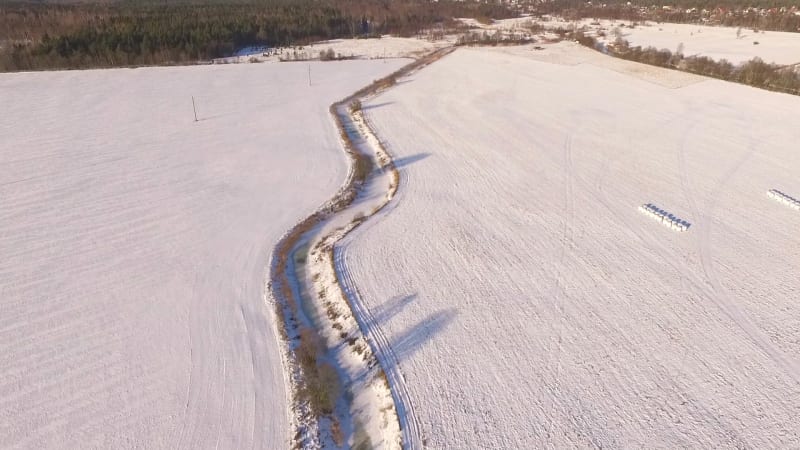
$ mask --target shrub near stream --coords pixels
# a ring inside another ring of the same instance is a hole
[[[305,377],[305,383],[300,390],[301,399],[307,401],[315,413],[320,416],[332,414],[340,391],[338,375],[335,369],[329,363],[319,361],[320,348],[324,346],[315,332],[309,329],[303,329],[300,333],[300,343],[295,350],[298,361],[303,369]]]

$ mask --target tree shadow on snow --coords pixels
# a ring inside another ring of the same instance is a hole
[[[428,341],[434,338],[437,334],[445,329],[455,318],[458,310],[450,308],[442,310],[434,313],[407,328],[388,342],[393,356],[391,364],[398,364],[404,359],[410,356]],[[372,314],[373,323],[379,327],[383,327],[404,309],[418,298],[418,294],[412,294],[395,296],[373,309]]]
[[[427,342],[431,340],[442,331],[454,320],[458,313],[455,309],[445,309],[432,314],[416,324],[411,326],[394,338],[390,344],[394,352],[398,363],[410,357]]]
[[[407,420],[409,414],[413,414],[413,410],[407,390],[404,386],[402,373],[399,366],[403,360],[408,358],[447,327],[454,319],[457,314],[455,309],[446,309],[434,313],[413,325],[408,327],[392,339],[384,338],[388,348],[383,348],[381,363],[388,379],[399,384],[391,386],[398,416],[402,423]],[[419,295],[415,294],[401,295],[393,297],[383,304],[374,309],[373,322],[380,336],[384,334],[380,330],[381,326],[396,316],[407,306],[416,300]]]
[[[379,324],[383,324],[389,321],[395,316],[404,308],[411,303],[417,298],[417,293],[403,296],[401,295],[393,297],[383,304],[374,309],[373,316],[374,320]]]
[[[368,110],[375,109],[394,104],[393,100],[388,102],[385,102],[373,104],[368,104],[363,106],[361,110]]]
[[[419,153],[405,157],[394,159],[394,164],[396,168],[401,169],[416,162],[420,161],[427,158],[432,155],[429,153]]]
[[[235,115],[237,113],[233,112],[230,112],[232,113],[226,113],[214,115],[206,117],[202,117],[198,115],[197,123],[198,122],[210,121],[213,120],[218,119],[223,117]]]

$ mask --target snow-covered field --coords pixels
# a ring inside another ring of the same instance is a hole
[[[286,389],[270,300],[264,294],[271,249],[284,232],[330,197],[344,180],[348,165],[327,106],[407,61],[312,63],[312,87],[308,87],[307,64],[217,66],[7,74],[0,76],[0,205],[0,448],[270,448],[284,448],[290,436]],[[191,96],[195,96],[200,122],[194,122]]]
[[[337,54],[347,57],[351,56],[370,59],[381,58],[415,58],[432,51],[453,44],[454,40],[451,36],[446,39],[430,40],[419,38],[406,38],[386,36],[377,39],[340,39],[317,42],[303,48],[316,58],[321,51],[333,50]]]
[[[681,44],[685,56],[704,56],[717,60],[725,59],[734,64],[738,64],[758,57],[766,62],[785,65],[790,64],[800,64],[800,33],[761,31],[755,32],[751,29],[742,28],[737,37],[738,28],[708,26],[688,24],[656,23],[650,22],[630,28],[631,21],[614,21],[604,20],[598,21],[583,19],[577,25],[596,31],[601,29],[607,34],[606,41],[613,42],[615,38],[613,30],[619,26],[621,37],[634,46],[651,47],[666,49],[675,52]],[[542,23],[549,27],[560,25],[566,27],[572,26],[572,22],[555,21]]]
[[[650,46],[669,49],[674,52],[680,44],[683,44],[683,53],[687,56],[705,56],[717,60],[726,59],[734,65],[758,57],[766,62],[780,64],[800,64],[800,33],[763,31],[755,32],[751,29],[741,28],[741,34],[737,38],[737,28],[689,25],[689,24],[648,23],[647,26],[638,26],[633,29],[623,29],[623,37],[633,45]]]
[[[566,42],[538,52],[529,48],[461,49],[365,104],[364,110],[401,171],[400,190],[390,205],[344,241],[340,257],[370,314],[370,333],[389,343],[403,384],[394,388],[408,391],[408,413],[420,427],[428,448],[564,448],[597,446],[617,448],[736,447],[791,448],[800,446],[800,259],[799,214],[764,195],[771,188],[796,197],[800,194],[800,130],[791,120],[800,110],[800,98],[699,78],[687,84],[682,73],[661,70],[657,84],[649,69],[644,80],[626,62],[595,64],[596,53]],[[689,230],[678,234],[636,210],[650,202],[691,223]]]
[[[221,63],[270,62],[279,62],[283,60],[299,60],[318,59],[321,52],[333,51],[336,57],[356,59],[414,58],[438,49],[452,45],[456,40],[455,36],[446,36],[440,39],[434,40],[423,38],[405,38],[386,35],[380,38],[360,39],[337,39],[317,42],[301,47],[269,49],[266,53],[261,49],[244,49],[239,55],[227,58],[220,58],[214,62]]]

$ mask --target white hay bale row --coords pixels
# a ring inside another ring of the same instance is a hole
[[[639,206],[638,210],[642,213],[654,219],[673,230],[682,232],[688,230],[690,223],[673,215],[667,211],[663,210],[652,204],[649,203],[644,205]]]
[[[786,205],[796,210],[800,210],[800,200],[794,198],[776,189],[772,189],[767,192],[768,197],[772,198],[777,201]]]

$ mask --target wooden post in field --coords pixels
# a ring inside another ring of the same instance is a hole
[[[192,100],[194,115],[194,121],[196,122],[198,121],[197,116],[196,110],[195,101],[194,97],[192,95]]]
[[[309,63],[308,68],[308,81],[310,87],[312,85],[311,78],[311,67]]]

